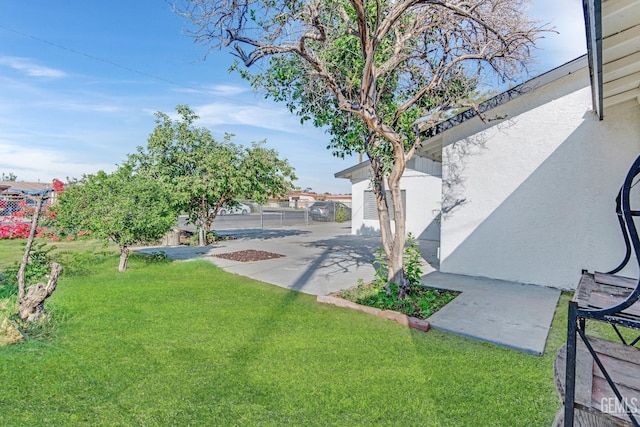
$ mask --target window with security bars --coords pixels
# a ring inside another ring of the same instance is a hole
[[[376,203],[375,194],[373,190],[365,190],[364,193],[364,220],[376,220],[378,219]],[[392,199],[390,191],[386,191],[385,195],[387,202],[390,219],[394,220],[393,206]],[[401,190],[403,207],[406,213],[406,190]]]

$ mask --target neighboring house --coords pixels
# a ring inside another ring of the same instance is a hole
[[[28,205],[34,205],[35,201],[25,197],[25,195],[37,195],[43,192],[51,189],[52,185],[36,182],[12,181],[0,181],[0,216],[9,216],[22,210],[19,203],[24,200]],[[54,201],[55,193],[52,192],[45,203],[50,204]]]
[[[330,194],[326,194],[321,196],[321,199],[324,200],[339,202],[344,204],[351,208],[352,205],[352,195],[350,194],[336,194],[338,195]]]
[[[331,200],[344,203],[348,206],[351,206],[351,195],[342,195],[320,194],[314,192],[300,191],[287,193],[289,207],[297,209],[309,208],[312,205],[317,201]]]
[[[24,198],[24,195],[35,195],[40,194],[44,191],[52,189],[52,183],[29,182],[19,181],[0,181],[0,199],[5,200],[20,200]]]
[[[401,189],[405,206],[407,231],[413,234],[416,238],[431,240],[439,240],[440,236],[439,216],[441,197],[441,178],[442,170],[439,162],[417,156],[408,163],[404,176],[401,180]],[[380,230],[375,199],[371,184],[372,170],[368,161],[336,173],[335,177],[350,179],[352,184],[352,234],[371,235],[379,235]],[[393,214],[390,195],[388,198],[391,218],[393,219]]]
[[[317,200],[318,196],[315,192],[306,192],[299,191],[295,192],[286,193],[289,201],[289,207],[294,208],[305,208],[310,206]]]
[[[482,104],[484,122],[470,110],[425,131],[425,140],[415,162],[420,163],[425,158],[442,165],[442,185],[438,190],[427,184],[426,174],[420,178],[424,184],[407,184],[407,222],[418,212],[426,218],[432,213],[433,206],[424,207],[423,198],[438,198],[437,209],[442,211],[440,222],[440,267],[441,271],[564,288],[575,288],[582,269],[606,271],[616,266],[624,255],[625,247],[615,213],[615,197],[631,164],[640,153],[640,33],[640,2],[602,2],[604,23],[599,15],[599,0],[586,0],[588,54],[533,79]],[[339,172],[336,176],[352,179],[354,200],[354,234],[367,223],[356,219],[356,199],[368,184],[367,164]],[[619,274],[638,277],[637,266],[630,266]],[[401,182],[415,180],[415,169],[408,169]],[[414,196],[408,187],[422,188],[420,195]],[[602,34],[602,43],[596,39]]]
[[[22,193],[27,193],[40,192],[44,190],[52,188],[52,183],[29,182],[19,181],[0,181],[0,192],[4,195],[18,195]]]

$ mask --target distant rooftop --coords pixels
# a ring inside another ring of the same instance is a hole
[[[18,181],[0,181],[0,191],[8,193],[33,192],[39,192],[48,189],[52,187],[51,183],[32,182]]]

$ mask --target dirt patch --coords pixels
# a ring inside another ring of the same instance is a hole
[[[249,250],[245,250],[228,253],[212,255],[211,256],[225,259],[242,262],[250,262],[259,261],[284,257],[285,256],[280,254],[269,252],[250,249]]]
[[[22,340],[23,338],[19,332],[5,317],[0,324],[0,347],[16,343]]]

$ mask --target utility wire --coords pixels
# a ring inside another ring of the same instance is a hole
[[[83,56],[89,59],[105,63],[124,70],[141,75],[145,77],[163,82],[172,85],[200,92],[206,91],[205,89],[187,85],[142,71],[133,68],[116,62],[74,49],[28,33],[10,28],[0,24],[0,29],[8,31],[24,37],[32,39],[59,49],[67,51],[80,56]],[[235,98],[232,98],[219,95],[212,95],[215,97],[229,101],[237,104],[251,106],[269,110],[269,108],[258,104],[241,101]]]

